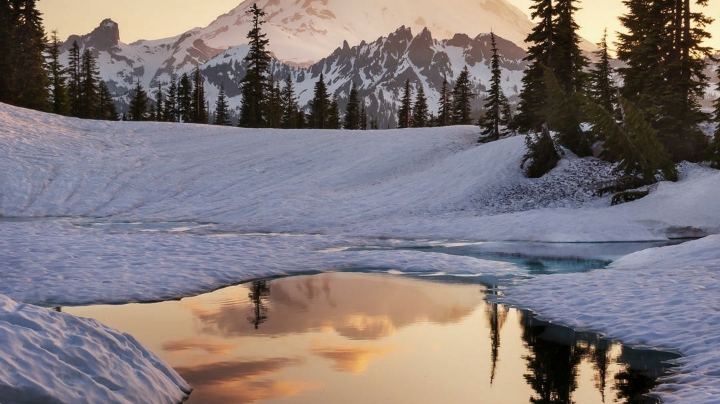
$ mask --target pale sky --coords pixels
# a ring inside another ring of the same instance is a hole
[[[62,40],[73,34],[88,34],[105,18],[111,18],[119,24],[120,28],[121,41],[128,43],[141,39],[159,39],[180,34],[191,28],[206,26],[220,15],[229,11],[240,4],[243,0],[117,0],[113,1],[97,0],[38,0],[38,7],[43,14],[46,31],[57,29]],[[575,18],[581,28],[580,35],[593,43],[599,42],[603,31],[607,26],[609,34],[621,29],[617,17],[627,12],[621,0],[586,0],[579,3],[580,10]],[[714,37],[709,44],[720,50],[720,21],[708,28]],[[712,0],[704,12],[709,16],[720,20],[720,3]],[[507,0],[528,14],[532,0]],[[466,33],[472,36],[488,30],[479,26],[478,33]]]

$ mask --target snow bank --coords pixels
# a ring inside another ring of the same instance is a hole
[[[84,319],[17,302],[0,295],[0,341],[2,345],[0,352],[0,402],[9,404],[38,403],[54,404],[101,403],[135,404],[140,403],[164,403],[173,404],[182,402],[190,391],[189,387],[174,370],[144,348],[131,336],[117,332],[90,319]]]
[[[720,322],[720,236],[711,236],[699,240],[675,246],[649,249],[625,256],[612,264],[610,270],[599,270],[584,274],[566,274],[531,279],[507,291],[501,302],[532,309],[542,317],[579,329],[599,332],[630,345],[660,348],[677,352],[684,356],[676,361],[680,366],[680,374],[663,379],[663,383],[655,392],[666,403],[717,403],[720,396],[720,337],[717,333]]]

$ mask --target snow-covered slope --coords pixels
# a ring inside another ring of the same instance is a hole
[[[592,177],[601,180],[610,168],[599,160],[568,157],[552,173],[540,179],[525,179],[519,167],[524,150],[521,136],[478,146],[476,126],[384,131],[301,131],[255,130],[174,124],[82,121],[0,105],[0,293],[21,302],[45,305],[154,300],[178,297],[264,276],[361,268],[428,275],[473,276],[489,279],[519,275],[513,265],[467,257],[413,250],[369,250],[348,248],[380,243],[413,246],[430,242],[509,240],[564,242],[650,240],[720,234],[720,172],[691,164],[682,165],[680,182],[659,184],[648,197],[612,208],[608,197],[594,197]],[[676,349],[683,355],[681,374],[659,388],[666,403],[715,403],[719,386],[716,375],[720,343],[715,336],[720,319],[715,301],[720,289],[717,235],[693,243],[640,253],[617,261],[613,271],[538,278],[507,292],[512,302],[535,308],[566,323],[605,332],[629,342]],[[23,330],[12,329],[0,341],[32,340]],[[10,363],[17,360],[13,352],[3,351],[0,356]],[[38,370],[43,362],[40,357],[30,360]],[[15,315],[14,303],[6,300],[11,317]],[[39,323],[53,325],[53,319],[42,317]],[[543,302],[557,302],[558,311]]]

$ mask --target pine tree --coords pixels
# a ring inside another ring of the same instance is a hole
[[[341,127],[338,99],[336,93],[333,97],[328,110],[328,116],[327,129],[340,129]]]
[[[408,78],[405,83],[404,88],[403,94],[401,100],[401,106],[398,112],[398,128],[407,128],[411,127],[412,119],[412,97],[410,83]]]
[[[252,28],[246,36],[250,41],[250,49],[245,59],[248,71],[241,81],[242,105],[241,103],[239,126],[244,127],[262,127],[266,125],[263,105],[266,100],[267,77],[266,76],[271,58],[266,48],[269,41],[261,30],[261,26],[265,23],[264,18],[265,12],[258,8],[256,2],[245,14],[252,14],[253,21]]]
[[[129,111],[130,115],[129,119],[133,121],[142,121],[146,119],[146,114],[148,111],[148,97],[146,92],[143,87],[138,77],[136,86],[133,92],[133,95],[130,102]]]
[[[327,87],[324,81],[324,76],[321,72],[320,79],[316,82],[314,90],[314,96],[310,103],[311,110],[308,123],[311,128],[320,129],[328,129],[329,113],[331,101],[327,91]]]
[[[425,97],[424,87],[420,84],[416,97],[415,102],[413,106],[412,125],[414,127],[427,127],[429,123],[429,109],[426,96]]]
[[[628,13],[619,18],[627,32],[619,34],[618,58],[626,63],[627,67],[618,69],[623,79],[622,95],[643,111],[645,116],[653,118],[651,122],[666,150],[676,162],[684,160],[696,161],[705,145],[706,139],[697,125],[708,118],[702,111],[699,104],[709,81],[704,71],[711,49],[701,44],[711,36],[704,28],[712,21],[701,13],[691,11],[690,0],[671,0],[652,2],[636,0],[625,0],[624,4],[628,7]],[[706,6],[707,0],[696,1],[699,6]]]
[[[193,77],[193,89],[191,94],[190,109],[191,116],[190,122],[194,123],[207,124],[208,122],[208,114],[206,108],[206,103],[204,87],[204,82],[200,73],[199,68],[196,68]]]
[[[183,73],[179,81],[177,99],[177,105],[179,120],[181,122],[187,123],[192,122],[193,115],[192,110],[192,102],[193,98],[192,91],[192,83],[187,73]]]
[[[51,42],[48,48],[47,62],[47,66],[51,85],[50,90],[50,94],[51,112],[61,115],[69,115],[71,111],[70,103],[66,81],[66,70],[60,61],[60,43],[58,37],[57,31],[52,31]]]
[[[71,115],[77,117],[81,116],[81,55],[77,41],[74,41],[69,51],[68,62],[68,72],[69,76],[68,87],[68,96],[70,100],[71,110]]]
[[[221,125],[226,126],[231,125],[229,113],[229,106],[226,98],[226,94],[223,86],[221,85],[219,92],[218,97],[215,104],[215,116],[214,125]]]
[[[508,104],[501,86],[501,78],[500,59],[494,34],[491,31],[491,44],[492,48],[491,65],[491,75],[490,88],[487,96],[485,100],[485,115],[480,119],[481,132],[483,135],[483,141],[493,141],[507,135],[507,131],[506,124],[507,120],[503,121],[503,114],[508,112],[503,107]]]
[[[11,34],[11,48],[16,51],[10,50],[12,67],[10,82],[11,100],[14,105],[44,111],[50,111],[48,89],[50,84],[46,68],[44,55],[47,41],[43,27],[41,13],[36,9],[36,0],[13,0],[11,4],[11,17],[15,24],[10,26]]]
[[[154,120],[161,121],[165,121],[165,106],[164,93],[162,89],[162,85],[158,82],[158,87],[155,95],[156,101],[156,119]]]
[[[364,100],[363,99],[360,103],[361,107],[360,116],[360,129],[363,130],[367,130],[368,128],[368,117]]]
[[[78,109],[80,118],[97,118],[98,92],[99,73],[95,59],[90,50],[86,49],[82,55],[81,61],[80,84],[79,105]]]
[[[524,156],[522,165],[528,177],[533,178],[539,178],[543,176],[555,167],[559,161],[561,157],[557,150],[555,142],[550,133],[546,122],[542,126],[539,135],[532,132],[528,132],[525,137],[526,153]]]
[[[178,90],[176,77],[173,75],[169,85],[167,97],[165,98],[164,119],[167,122],[177,122],[179,121],[177,101]]]
[[[10,0],[0,0],[0,49],[3,49],[0,52],[0,102],[11,102],[11,89],[14,73],[14,67],[12,61],[16,52],[12,38],[12,30],[15,24],[11,7]]]
[[[452,97],[449,88],[449,84],[446,77],[444,77],[441,89],[437,121],[437,126],[450,126],[453,122],[453,106]]]
[[[469,71],[467,66],[465,66],[458,77],[458,78],[453,89],[453,123],[457,125],[472,125],[472,120],[471,116],[472,110],[471,100],[475,98],[475,94],[472,92]]]
[[[102,120],[108,120],[117,121],[119,117],[115,104],[109,89],[106,83],[100,79],[98,87],[98,101],[96,117]]]
[[[597,44],[598,50],[594,53],[599,61],[594,64],[589,76],[589,95],[592,100],[603,108],[609,113],[614,114],[615,109],[614,102],[617,90],[613,83],[612,76],[614,71],[610,64],[610,60],[607,41],[607,29],[605,29],[601,42]]]
[[[712,140],[704,153],[703,159],[709,162],[712,168],[720,168],[720,96],[714,101],[714,110],[713,119],[717,126]],[[720,66],[718,66],[715,73],[720,77]],[[717,87],[720,91],[720,82]]]
[[[358,91],[355,82],[353,82],[351,88],[349,95],[344,117],[343,126],[344,129],[352,130],[356,130],[361,129],[360,123],[361,119],[360,102],[358,96]]]
[[[297,98],[295,94],[295,91],[291,76],[288,74],[285,80],[285,84],[281,93],[283,112],[281,122],[281,128],[288,129],[294,129],[300,127],[298,122],[299,110]]]
[[[282,95],[282,92],[280,88],[279,81],[271,79],[268,84],[265,106],[266,122],[266,126],[270,128],[281,128],[282,117],[284,110]]]

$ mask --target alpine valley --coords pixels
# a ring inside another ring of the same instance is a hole
[[[120,111],[127,111],[130,94],[138,79],[152,98],[159,86],[166,88],[171,80],[199,68],[204,79],[206,95],[212,107],[221,86],[226,90],[232,114],[236,114],[241,101],[238,83],[245,74],[244,58],[248,52],[247,39],[251,18],[244,12],[255,3],[266,12],[266,23],[262,27],[269,40],[268,49],[274,57],[270,73],[275,80],[282,81],[289,75],[294,83],[300,106],[306,106],[312,97],[314,85],[323,73],[330,93],[337,96],[340,107],[344,109],[351,84],[355,83],[370,115],[375,116],[381,128],[394,127],[401,90],[406,80],[410,80],[414,90],[423,85],[431,111],[435,110],[444,76],[451,84],[465,66],[469,69],[476,98],[474,107],[479,110],[483,103],[483,93],[489,85],[491,48],[489,31],[496,33],[505,93],[512,102],[520,90],[522,74],[525,67],[523,41],[534,25],[523,12],[504,0],[453,0],[440,7],[433,0],[418,0],[349,2],[341,0],[247,0],[206,27],[193,29],[174,37],[157,40],[143,40],[129,44],[120,41],[120,26],[108,18],[88,35],[72,35],[64,42],[61,60],[66,64],[70,47],[76,40],[81,52],[89,48],[97,60],[101,78],[107,83]],[[585,42],[583,48],[591,49]]]

